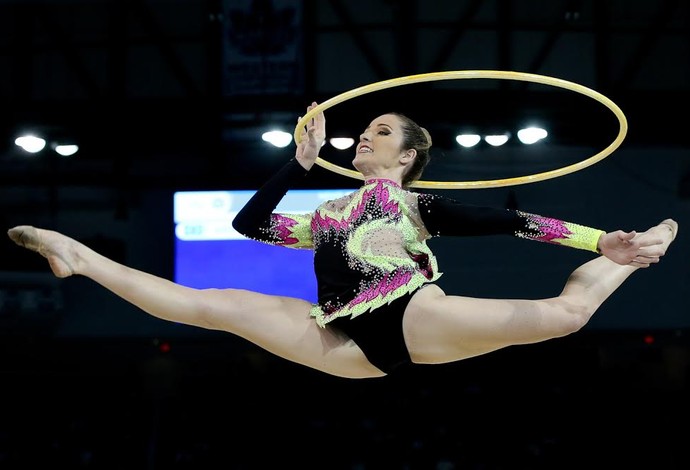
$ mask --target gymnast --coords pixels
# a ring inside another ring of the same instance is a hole
[[[419,179],[429,160],[432,141],[428,132],[403,114],[389,113],[376,117],[361,133],[352,164],[363,177],[362,187],[348,195],[322,204],[312,214],[281,214],[274,211],[285,193],[305,178],[316,161],[326,135],[325,115],[321,111],[306,122],[297,139],[295,155],[255,193],[234,219],[233,227],[248,238],[289,248],[314,250],[314,265],[318,286],[318,302],[235,289],[193,289],[123,265],[58,232],[24,225],[11,228],[7,234],[16,243],[45,257],[56,277],[83,275],[149,314],[161,319],[234,334],[280,357],[335,376],[350,378],[373,378],[388,375],[409,364],[442,364],[474,357],[514,345],[535,343],[572,334],[583,328],[601,305],[632,273],[658,263],[678,233],[678,224],[669,218],[643,232],[606,231],[522,211],[465,205],[449,197],[410,191],[410,185]],[[446,294],[436,283],[440,276],[436,259],[427,244],[432,237],[502,235],[592,252],[592,259],[572,271],[559,295],[536,300],[477,298]],[[317,106],[315,102],[306,108],[308,113]]]

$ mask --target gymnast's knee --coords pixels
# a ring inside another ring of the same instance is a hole
[[[560,336],[564,336],[578,331],[584,327],[589,321],[597,309],[593,306],[573,301],[567,297],[562,296],[549,301],[560,315],[561,318],[559,322]]]

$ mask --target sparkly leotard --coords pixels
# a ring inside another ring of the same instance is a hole
[[[601,230],[520,211],[466,205],[444,196],[412,192],[387,179],[369,179],[357,190],[338,199],[324,202],[311,214],[281,214],[273,212],[283,196],[306,176],[307,172],[296,159],[291,159],[274,177],[261,187],[234,219],[233,227],[247,237],[263,242],[293,248],[314,250],[314,265],[318,288],[318,299],[310,313],[321,327],[337,318],[346,316],[355,317],[383,306],[441,277],[436,258],[426,243],[430,238],[443,235],[464,236],[506,234],[536,241],[562,245],[595,252]]]

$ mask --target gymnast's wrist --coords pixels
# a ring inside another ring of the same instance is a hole
[[[315,160],[310,159],[302,157],[295,155],[294,159],[300,164],[305,171],[309,171],[311,169],[315,162]]]

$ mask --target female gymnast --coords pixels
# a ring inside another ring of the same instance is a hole
[[[462,360],[514,345],[534,343],[568,335],[581,329],[609,296],[637,269],[650,267],[662,258],[679,231],[677,223],[669,218],[643,232],[617,230],[609,232],[526,212],[465,205],[447,197],[408,191],[409,184],[419,179],[428,161],[432,141],[427,131],[402,114],[392,113],[379,116],[361,133],[352,165],[365,177],[362,187],[347,196],[321,204],[312,214],[280,214],[273,211],[286,192],[309,173],[325,139],[325,116],[319,112],[304,126],[294,157],[254,195],[232,222],[235,228],[249,238],[296,249],[313,249],[318,289],[318,303],[238,289],[193,289],[128,267],[107,258],[74,239],[55,231],[20,225],[7,232],[16,244],[45,256],[55,276],[84,275],[152,316],[169,321],[233,333],[280,357],[332,375],[349,378],[383,377],[406,364],[439,364]],[[426,244],[432,236],[472,236],[502,234],[589,251],[594,257],[571,273],[558,296],[536,300],[476,298],[448,295],[434,282],[440,277],[435,256]]]

